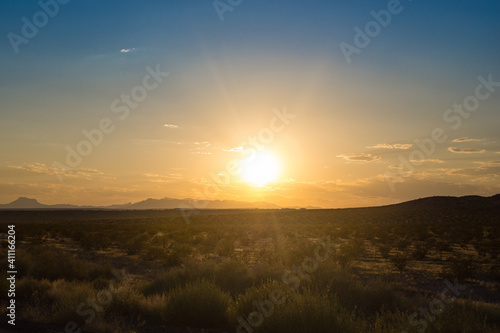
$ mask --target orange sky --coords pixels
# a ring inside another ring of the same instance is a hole
[[[0,203],[8,203],[23,195],[47,204],[109,205],[166,197],[270,202],[282,206],[354,207],[387,204],[433,195],[492,195],[500,192],[500,137],[498,133],[500,89],[499,5],[474,4],[472,8],[437,3],[441,10],[429,10],[426,4],[412,3],[391,19],[391,23],[361,47],[353,29],[374,21],[371,11],[386,10],[373,2],[343,3],[290,1],[293,5],[248,2],[227,13],[223,21],[210,4],[178,2],[169,6],[162,3],[134,4],[126,2],[118,9],[103,3],[96,11],[92,4],[67,3],[54,18],[26,43],[13,45],[8,37],[3,40],[0,91]],[[31,17],[40,7],[22,2],[3,10],[0,31],[22,34],[22,16]],[[348,60],[342,46],[347,43],[359,48]],[[243,161],[255,155],[255,160],[243,163],[242,172],[235,172],[237,160]]]

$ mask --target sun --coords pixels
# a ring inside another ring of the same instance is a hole
[[[265,151],[261,151],[254,154],[248,159],[243,161],[241,170],[242,172],[242,179],[247,182],[253,186],[257,187],[261,187],[271,182],[276,180],[279,174],[280,170],[280,165],[279,161],[272,153]]]

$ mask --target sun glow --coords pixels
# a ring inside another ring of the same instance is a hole
[[[280,164],[277,158],[272,154],[268,152],[262,151],[264,152],[258,152],[252,156],[248,159],[242,162],[242,170],[243,180],[251,184],[252,186],[261,187],[273,181],[277,180],[280,170]]]

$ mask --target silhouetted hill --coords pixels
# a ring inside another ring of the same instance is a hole
[[[25,197],[21,197],[16,200],[8,204],[4,205],[0,205],[1,208],[25,209],[31,209],[46,208],[50,206],[39,203],[36,199],[27,198]]]
[[[500,194],[498,194],[490,197],[474,196],[452,197],[454,196],[437,196],[417,199],[397,204],[391,206],[403,208],[428,209],[485,209],[500,208]]]
[[[36,199],[21,197],[10,203],[6,204],[0,204],[0,209],[69,209],[86,208],[90,208],[93,206],[80,206],[67,204],[63,204],[49,205],[39,203]]]

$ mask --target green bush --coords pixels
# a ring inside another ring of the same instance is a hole
[[[233,325],[239,325],[243,319],[248,325],[258,326],[254,330],[264,333],[295,333],[303,333],[358,332],[362,331],[360,323],[352,313],[348,311],[334,298],[329,298],[311,290],[307,289],[297,292],[293,292],[282,283],[272,282],[261,286],[251,288],[243,295],[239,297],[236,304],[235,316],[239,320]],[[285,303],[269,305],[272,300],[271,293],[274,289],[282,291],[285,298]],[[255,305],[254,302],[262,303],[267,301],[267,313],[263,314]]]
[[[478,332],[485,333],[492,333],[497,332],[500,327],[500,307],[496,304],[481,303],[468,300],[458,300],[447,305],[442,313],[434,315],[437,318],[431,322],[427,322],[427,327],[426,332],[455,333],[455,332],[470,333],[474,333]]]
[[[356,310],[358,314],[364,314],[373,315],[382,310],[394,309],[398,309],[403,306],[402,297],[399,293],[395,291],[391,285],[385,282],[377,280],[368,283],[364,285],[361,280],[336,266],[328,261],[323,262],[325,263],[320,264],[317,270],[311,275],[313,283],[310,285],[315,287],[319,291],[326,291],[327,294],[338,299],[341,304],[349,310]]]
[[[400,271],[403,271],[407,264],[408,259],[409,259],[407,254],[403,253],[397,253],[397,254],[390,258],[391,263],[394,267]]]
[[[461,280],[472,277],[476,274],[479,267],[477,261],[474,257],[470,256],[462,255],[464,256],[456,256],[450,259],[442,268],[442,275],[446,277],[457,278]]]
[[[48,297],[55,299],[55,303],[50,312],[49,318],[55,323],[65,323],[69,321],[74,321],[83,324],[83,317],[76,312],[78,306],[87,301],[90,297],[95,297],[98,291],[97,291],[87,282],[57,280],[52,282],[52,287],[48,292]]]
[[[253,278],[251,273],[247,266],[242,262],[231,259],[227,259],[218,265],[213,260],[208,260],[201,262],[190,261],[185,267],[172,267],[169,271],[158,274],[156,278],[151,282],[142,287],[142,292],[146,295],[151,295],[155,294],[160,295],[169,291],[179,286],[184,283],[191,282],[202,279],[210,281],[214,283],[224,291],[234,294],[241,293],[253,284]]]
[[[416,260],[423,260],[426,256],[428,252],[428,246],[423,242],[419,242],[417,243],[416,243],[414,248],[411,253],[413,258]]]
[[[209,328],[216,328],[227,327],[229,320],[229,311],[232,301],[231,297],[213,283],[205,280],[199,280],[174,289],[167,294],[167,304],[164,311],[164,317],[169,324]]]
[[[166,272],[158,274],[154,280],[144,286],[141,290],[143,294],[147,296],[152,295],[160,295],[165,293],[190,280],[188,279],[189,273],[185,268],[175,267]]]
[[[238,316],[242,316],[247,315],[255,310],[254,302],[267,300],[271,298],[271,294],[273,290],[280,290],[284,293],[286,298],[290,298],[292,291],[286,288],[286,285],[280,282],[276,281],[269,281],[261,285],[248,288],[245,292],[241,294],[236,297],[234,311],[233,320]],[[233,325],[237,325],[237,321],[233,321]]]
[[[97,292],[88,282],[57,280],[53,281],[45,280],[37,280],[30,278],[24,278],[18,281],[18,288],[16,294],[19,298],[20,304],[21,317],[37,322],[59,324],[64,324],[69,321],[74,321],[82,325],[86,317],[82,317],[76,312],[79,305],[87,301],[90,297],[94,297]]]
[[[67,252],[45,245],[38,245],[30,248],[26,251],[22,250],[18,251],[17,265],[20,271],[24,272],[26,276],[38,279],[44,279],[55,280],[59,279],[74,280],[85,280],[90,281],[99,278],[112,278],[111,267],[108,263],[102,262],[92,263],[86,260],[80,259]]]
[[[269,280],[281,281],[285,268],[283,265],[277,265],[279,264],[272,265],[265,262],[256,263],[252,269],[252,273],[254,280],[256,284],[261,284]]]
[[[136,236],[125,244],[124,243],[124,247],[128,254],[137,254],[141,252],[145,246],[146,242],[151,238],[149,234],[145,232]]]
[[[249,270],[246,264],[232,259],[227,259],[220,264],[217,268],[215,279],[216,284],[223,290],[232,294],[243,293],[246,289],[252,285],[253,281]]]
[[[129,285],[117,285],[117,290],[111,294],[111,300],[105,308],[106,317],[122,317],[129,318],[129,320],[137,320],[139,316],[143,310],[141,306],[145,297],[140,293],[133,287]]]
[[[377,249],[380,254],[381,254],[382,258],[388,259],[390,251],[392,250],[392,246],[385,244],[377,244]]]
[[[16,297],[20,300],[29,300],[35,302],[42,300],[45,302],[49,302],[48,296],[48,292],[52,286],[50,281],[46,279],[40,280],[35,279],[31,277],[26,277],[16,281]]]

